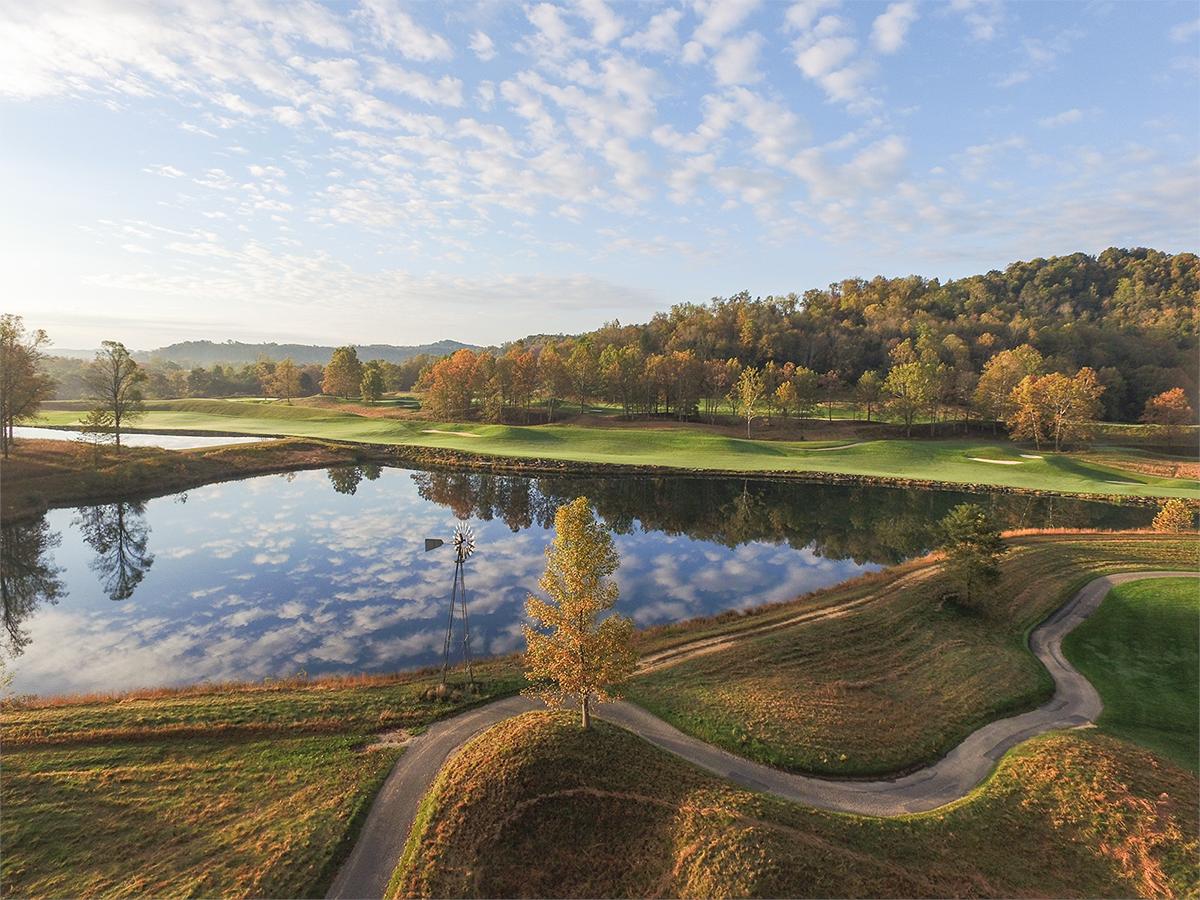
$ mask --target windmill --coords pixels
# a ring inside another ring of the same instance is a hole
[[[445,685],[449,669],[455,614],[460,611],[462,620],[462,641],[464,658],[466,663],[470,685],[474,688],[473,663],[471,653],[469,623],[464,575],[464,565],[467,558],[475,551],[475,540],[473,530],[468,526],[461,525],[456,528],[452,542],[455,553],[455,570],[443,654],[443,664],[441,672],[441,685]],[[441,547],[444,542],[439,539],[426,539],[425,546],[427,551]]]

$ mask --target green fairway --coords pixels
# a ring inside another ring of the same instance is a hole
[[[1104,701],[1104,710],[1098,724],[1105,730],[1148,747],[1194,770],[1200,769],[1200,728],[1197,721],[1200,698],[1200,582],[1193,578],[1169,578],[1115,586],[1096,613],[1067,637],[1062,646],[1069,660],[1094,684]]]
[[[152,402],[138,426],[144,429],[220,431],[295,436],[449,449],[497,456],[739,472],[810,472],[998,486],[1070,493],[1200,498],[1200,480],[1151,477],[1083,460],[1068,454],[1025,454],[1009,442],[966,439],[932,441],[893,439],[852,442],[796,442],[749,440],[698,430],[645,427],[588,427],[573,425],[519,426],[439,423],[363,416],[351,413],[295,406],[254,404],[217,400],[185,400]],[[49,424],[76,425],[81,410],[47,409],[42,416]]]

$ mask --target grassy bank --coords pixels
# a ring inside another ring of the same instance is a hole
[[[1161,477],[1119,468],[1120,453],[1110,454],[1102,464],[1072,454],[1028,453],[1008,442],[977,439],[916,440],[900,439],[830,442],[752,440],[693,429],[642,427],[588,427],[577,425],[514,426],[443,423],[362,415],[328,409],[215,400],[155,401],[139,424],[141,428],[292,436],[441,449],[520,460],[545,460],[699,471],[827,474],[1123,497],[1172,496],[1200,499],[1200,480]],[[44,416],[50,424],[73,425],[81,414],[77,409],[49,409]]]
[[[737,788],[604,722],[583,733],[569,714],[532,713],[497,725],[477,738],[447,764],[425,800],[388,896],[457,897],[522,896],[722,896],[807,897],[850,896],[1179,896],[1196,891],[1197,780],[1193,774],[1160,761],[1147,752],[1101,735],[1055,734],[1029,741],[1006,756],[995,776],[963,802],[934,813],[889,820],[824,813]]]
[[[1200,695],[1200,589],[1195,579],[1178,578],[1146,581],[1115,586],[1098,611],[1064,640],[1064,655],[1096,686],[1105,705],[1098,724],[1108,732],[1143,745],[1195,771],[1200,769],[1200,727],[1197,722],[1197,699]]]
[[[0,786],[0,845],[0,896],[220,896],[321,897],[353,841],[376,790],[403,748],[395,743],[376,745],[378,733],[418,731],[437,717],[452,714],[477,699],[466,696],[442,703],[427,701],[420,696],[435,676],[409,675],[260,686],[231,686],[135,694],[125,697],[7,704],[0,712],[4,773]],[[510,663],[493,663],[483,668],[490,691],[478,700],[514,692],[519,684]]]
[[[940,600],[950,586],[932,561],[918,561],[756,616],[679,625],[645,636],[646,648],[661,650],[699,637],[719,642],[700,653],[638,677],[625,687],[626,696],[688,733],[748,758],[789,770],[838,775],[887,774],[933,761],[986,721],[1039,704],[1053,692],[1051,679],[1025,646],[1026,632],[1094,576],[1109,572],[1161,568],[1193,570],[1199,565],[1196,537],[1143,534],[1066,534],[1014,539],[987,615],[968,611]],[[788,625],[787,618],[828,607],[834,615]],[[772,622],[785,623],[752,634]]]
[[[186,450],[167,450],[150,447],[101,448],[98,454],[77,442],[17,439],[10,456],[0,467],[0,516],[6,522],[38,514],[48,507],[100,502],[170,493],[214,482],[267,473],[384,459],[378,448],[296,439]]]

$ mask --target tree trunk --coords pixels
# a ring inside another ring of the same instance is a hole
[[[581,727],[585,730],[589,729],[591,724],[590,703],[590,696],[587,692],[581,695]]]

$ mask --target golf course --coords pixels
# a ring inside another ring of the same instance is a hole
[[[137,425],[141,431],[185,431],[311,438],[448,451],[480,457],[527,462],[548,461],[568,464],[611,465],[666,471],[822,476],[983,486],[1032,491],[1119,497],[1176,497],[1200,500],[1200,480],[1158,477],[1118,466],[1124,460],[1135,461],[1150,454],[1145,451],[1109,452],[1104,465],[1074,453],[1036,452],[1008,441],[972,439],[887,439],[804,442],[749,439],[685,428],[583,426],[568,424],[520,426],[452,423],[371,416],[323,408],[220,400],[149,401]],[[83,410],[46,404],[39,423],[67,427],[79,425]]]

